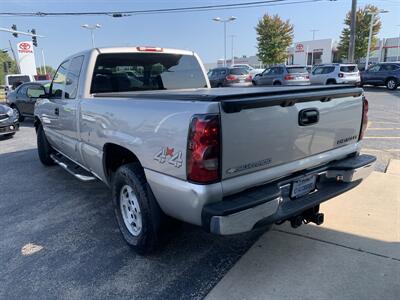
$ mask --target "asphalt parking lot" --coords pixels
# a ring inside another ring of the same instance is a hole
[[[175,229],[167,236],[165,246],[156,253],[147,257],[138,256],[129,249],[120,236],[111,205],[109,190],[101,183],[81,183],[58,167],[45,168],[39,162],[36,151],[36,136],[30,120],[22,123],[21,131],[12,139],[0,139],[0,175],[0,224],[2,235],[0,242],[0,299],[65,298],[71,299],[92,298],[100,299],[113,297],[122,298],[182,299],[189,298],[202,299],[212,289],[247,250],[253,245],[263,232],[259,231],[232,237],[219,237],[205,233],[200,229],[186,224]],[[370,103],[369,126],[364,143],[364,151],[378,156],[377,171],[384,171],[390,159],[399,158],[400,150],[400,91],[389,92],[385,89],[366,89],[366,95]],[[276,268],[287,263],[283,256],[277,256]],[[280,247],[291,247],[282,242]]]

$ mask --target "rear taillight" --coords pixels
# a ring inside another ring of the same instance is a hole
[[[367,128],[368,122],[368,114],[369,104],[366,98],[364,96],[363,98],[363,108],[362,119],[361,128],[359,136],[359,140],[363,139],[365,132]]]
[[[344,74],[342,73],[338,73],[338,77],[343,78],[344,76]]]
[[[235,80],[238,78],[236,76],[232,75],[228,75],[227,77],[226,75],[226,80],[231,81]]]
[[[285,75],[284,79],[287,80],[293,80],[296,78],[294,76],[290,75]]]
[[[195,115],[192,119],[189,130],[187,150],[187,177],[188,181],[205,184],[220,180],[220,119],[218,115]]]
[[[311,77],[308,75],[306,75],[305,78],[308,79]]]

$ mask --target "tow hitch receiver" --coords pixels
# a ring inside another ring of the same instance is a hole
[[[319,213],[319,205],[307,210],[300,215],[298,215],[294,217],[289,220],[293,228],[297,228],[303,224],[312,223],[316,224],[317,225],[321,225],[324,221],[324,215],[323,213]]]

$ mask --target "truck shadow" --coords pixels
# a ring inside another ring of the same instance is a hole
[[[145,257],[136,255],[123,241],[118,229],[110,199],[110,191],[101,182],[81,183],[57,166],[51,167],[42,166],[37,157],[36,149],[22,151],[0,154],[0,163],[1,167],[0,180],[2,184],[0,196],[0,224],[2,231],[0,264],[3,266],[1,270],[0,297],[8,299],[21,299],[28,295],[32,298],[109,298],[116,295],[120,298],[142,298],[161,299],[192,298],[202,299],[263,233],[263,229],[246,234],[222,237],[206,233],[200,228],[186,224],[167,232],[162,246],[157,252]],[[39,246],[40,250],[32,254],[24,254],[21,249],[32,244]],[[310,252],[297,256],[298,260],[312,261],[314,254]],[[357,238],[361,243],[369,238],[352,237],[342,232],[335,232],[344,239]],[[295,256],[298,249],[284,249],[285,255]],[[318,227],[322,235],[329,234],[329,230]],[[286,265],[285,256],[279,258],[279,264]],[[366,241],[375,243],[377,248],[385,242],[379,241]]]

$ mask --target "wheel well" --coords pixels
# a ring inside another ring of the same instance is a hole
[[[331,83],[336,83],[336,80],[332,78],[328,78],[330,79],[327,79],[326,84]]]
[[[128,163],[136,162],[140,162],[136,155],[129,150],[119,145],[111,143],[107,143],[103,148],[103,165],[105,173],[109,180],[111,180],[112,176],[120,166],[124,165]]]
[[[386,84],[390,79],[394,79],[396,83],[397,81],[398,83],[398,79],[392,76],[388,77],[385,81]]]
[[[273,85],[281,85],[282,83],[281,84],[280,80],[275,80],[273,83]]]

